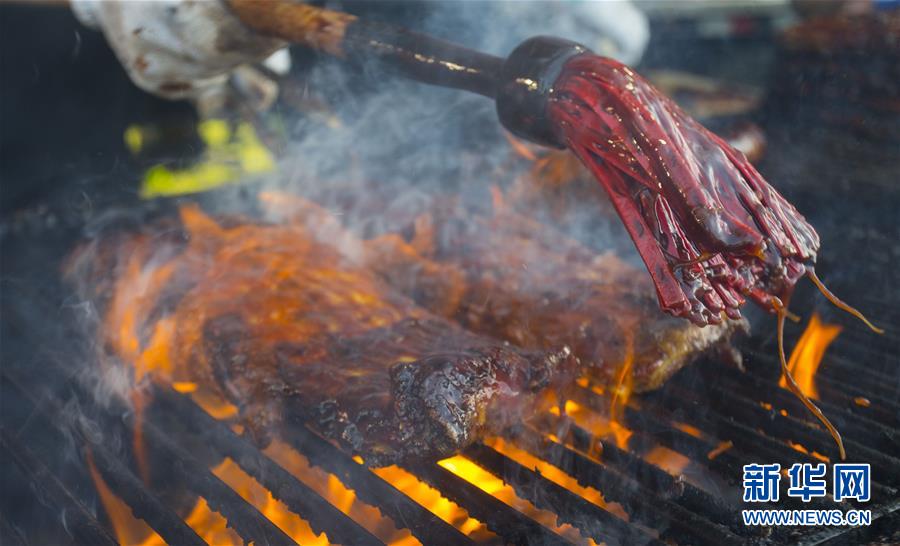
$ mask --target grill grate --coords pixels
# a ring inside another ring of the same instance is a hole
[[[844,536],[840,528],[790,529],[747,528],[739,522],[741,465],[751,462],[818,462],[816,456],[798,451],[787,442],[822,450],[831,447],[829,435],[807,419],[796,400],[755,367],[744,373],[715,366],[712,362],[682,372],[662,390],[624,408],[622,423],[632,431],[627,450],[608,442],[599,449],[593,433],[569,418],[546,414],[511,430],[508,436],[517,447],[556,467],[582,485],[600,491],[607,502],[620,504],[629,517],[625,520],[488,445],[476,444],[462,454],[513,488],[519,497],[557,515],[558,524],[571,524],[584,537],[611,544],[733,544],[779,542],[791,537],[792,542],[815,544]],[[187,396],[158,386],[153,394],[153,411],[146,413],[142,424],[146,442],[169,463],[172,473],[192,494],[202,496],[244,540],[262,544],[294,544],[293,540],[212,473],[176,440],[180,433],[188,433],[210,446],[219,457],[229,457],[293,512],[305,519],[316,533],[324,532],[330,541],[346,544],[382,544],[380,539],[285,470],[224,423],[211,417]],[[28,401],[35,416],[90,449],[92,460],[111,489],[170,544],[204,544],[200,537],[108,447],[91,437],[97,426],[133,426],[136,416],[115,403],[100,407],[76,380],[57,382],[69,389],[63,393],[5,371],[3,378],[4,396],[12,393]],[[869,369],[847,394],[840,388],[850,366],[846,359],[828,356],[820,374],[821,405],[843,432],[850,456],[872,463],[874,502],[867,505],[875,517],[896,518],[899,509],[900,461],[893,456],[898,439],[897,403],[886,396],[887,387],[877,381],[879,372]],[[348,488],[425,544],[473,544],[471,539],[308,428],[297,423],[287,428],[283,439],[317,467],[337,477]],[[569,540],[434,462],[409,466],[405,469],[461,507],[507,543],[565,544]],[[0,443],[52,512],[66,512],[65,531],[80,543],[115,544],[111,532],[92,515],[90,496],[70,489],[18,438],[4,428]],[[641,456],[657,445],[682,454],[715,480],[718,488],[704,488],[681,475],[673,475]],[[601,414],[607,401],[587,387],[579,387],[571,400]],[[784,498],[783,508],[835,508],[824,500],[802,504]],[[12,544],[23,541],[11,523],[2,519],[2,531]],[[867,409],[851,403],[857,389],[873,401]],[[80,418],[67,414],[66,394],[78,402]],[[774,360],[759,354],[755,363],[774,370]],[[731,441],[730,449],[714,454],[720,439]],[[171,421],[185,424],[184,432],[166,426]]]
[[[102,546],[112,546],[117,544],[115,540],[82,503],[74,497],[50,470],[33,454],[29,448],[18,441],[4,429],[0,429],[0,446],[4,452],[23,472],[34,489],[41,506],[66,515],[66,530],[72,538],[81,543]]]

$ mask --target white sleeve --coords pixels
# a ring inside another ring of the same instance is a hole
[[[132,80],[140,87],[152,93],[171,99],[188,98],[196,99],[222,86],[227,80],[229,72],[243,64],[261,61],[287,44],[282,41],[261,36],[246,28],[220,0],[166,0],[144,1],[114,0],[72,0],[73,11],[84,24],[101,29]]]

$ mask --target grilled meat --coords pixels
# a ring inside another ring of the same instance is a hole
[[[434,313],[457,321],[469,330],[508,341],[517,346],[534,349],[568,346],[583,366],[590,368],[592,377],[602,383],[612,382],[623,365],[629,364],[637,393],[657,388],[674,373],[706,351],[716,351],[739,365],[740,355],[728,344],[732,334],[747,327],[744,320],[700,327],[660,312],[654,289],[644,272],[625,263],[612,254],[597,254],[551,228],[501,205],[486,213],[474,213],[449,200],[421,211],[404,226],[394,225],[391,232],[374,237],[365,243],[364,261],[394,287]],[[328,212],[307,201],[283,197],[279,200],[267,199],[270,209],[299,222],[323,227],[333,239],[346,238]]]
[[[381,465],[411,458],[437,458],[454,453],[484,434],[498,432],[550,400],[541,394],[573,382],[574,367],[566,349],[528,352],[472,333],[427,312],[366,271],[354,265],[300,226],[259,225],[241,220],[218,223],[194,208],[182,209],[182,226],[157,226],[140,235],[122,236],[85,247],[70,261],[69,274],[90,295],[96,287],[111,294],[104,302],[103,340],[115,358],[134,364],[136,377],[209,386],[240,409],[241,420],[260,444],[286,419],[301,419],[364,457],[368,464]]]
[[[685,320],[660,313],[654,290],[647,276],[611,254],[598,255],[562,235],[503,206],[489,216],[475,216],[463,223],[458,209],[436,210],[418,219],[410,232],[410,244],[425,258],[460,272],[464,279],[465,290],[455,303],[442,301],[436,305],[418,292],[419,280],[409,271],[429,271],[405,259],[396,260],[397,253],[374,253],[376,266],[395,287],[410,295],[426,307],[449,316],[473,331],[505,339],[521,347],[536,348],[564,345],[603,382],[611,382],[622,365],[630,363],[636,392],[656,389],[675,372],[707,350],[728,349],[727,339],[744,322],[734,321],[699,328]]]

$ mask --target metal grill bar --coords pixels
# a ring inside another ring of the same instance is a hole
[[[900,402],[896,400],[872,391],[866,391],[851,382],[847,383],[836,380],[828,375],[821,367],[815,378],[817,389],[823,398],[843,405],[854,415],[877,422],[890,427],[897,428],[900,424],[898,417],[900,413]],[[871,405],[864,407],[856,404],[854,400],[858,396],[862,396],[868,399]]]
[[[710,405],[718,411],[735,417],[746,423],[757,423],[762,430],[770,436],[793,440],[811,449],[815,446],[831,446],[833,441],[829,434],[821,429],[811,427],[808,422],[790,416],[786,417],[775,409],[767,410],[755,402],[720,386],[711,386],[712,390],[720,395],[710,397]],[[889,483],[897,483],[900,472],[900,461],[855,440],[853,435],[844,431],[844,443],[849,455],[854,458],[863,459],[870,463],[880,479]],[[837,426],[843,431],[839,423]],[[867,442],[872,443],[871,438]]]
[[[829,349],[829,356],[838,356],[850,362],[856,362],[856,369],[861,375],[873,378],[886,378],[888,382],[897,380],[889,377],[887,371],[891,363],[889,359],[885,359],[885,355],[895,355],[900,353],[900,343],[871,333],[864,336],[855,337],[842,336],[840,342],[833,344]],[[866,365],[859,365],[862,361]]]
[[[887,400],[896,406],[900,405],[894,399],[900,389],[900,384],[896,378],[876,379],[860,373],[851,366],[838,365],[844,360],[831,351],[817,374],[817,381],[820,376],[827,377],[829,381],[836,385],[838,389],[844,389],[857,395],[872,397],[873,402],[880,400]],[[885,423],[892,423],[900,426],[900,419],[895,414]]]
[[[222,454],[231,458],[292,511],[305,519],[316,533],[325,532],[330,540],[344,544],[375,545],[383,544],[380,540],[328,502],[313,490],[290,474],[244,439],[239,437],[225,424],[213,418],[188,398],[165,388],[157,388],[154,392],[154,400],[158,400],[174,412],[197,434],[212,444]]]
[[[710,387],[721,386],[726,384],[732,388],[727,392],[744,393],[749,399],[754,399],[764,393],[771,398],[770,402],[777,402],[780,407],[799,415],[807,415],[808,411],[794,395],[785,389],[772,389],[772,381],[761,377],[751,372],[741,373],[734,370],[725,370],[716,374],[716,381],[707,381]],[[855,413],[851,409],[852,405],[842,406],[825,399],[819,399],[816,404],[824,411],[840,423],[842,427],[855,430],[861,438],[868,440],[875,439],[882,435],[900,432],[889,425]]]
[[[100,546],[116,546],[117,542],[86,508],[80,503],[36,456],[24,445],[18,442],[4,427],[0,427],[0,446],[23,472],[41,497],[49,502],[57,515],[64,512],[66,516],[66,529],[78,543]]]
[[[713,458],[708,455],[719,446],[713,442],[697,437],[677,428],[667,419],[665,414],[659,414],[652,408],[643,408],[639,411],[626,407],[624,411],[624,424],[635,433],[634,438],[645,442],[649,440],[683,454],[688,457],[696,464],[701,464],[730,486],[736,487],[740,485],[739,477],[742,472],[742,461],[729,450],[724,452]]]
[[[211,508],[224,516],[228,521],[229,526],[233,527],[245,540],[274,545],[292,545],[296,543],[264,516],[194,458],[191,454],[168,438],[150,422],[144,422],[141,426],[148,442],[163,452],[168,460],[173,461],[170,467],[179,478],[195,493],[203,497]],[[133,417],[126,416],[126,423],[131,426],[135,425]]]
[[[859,453],[864,453],[866,457],[873,457],[880,466],[890,469],[887,474],[897,478],[900,466],[900,460],[888,454],[900,450],[900,429],[886,423],[861,414],[854,410],[855,404],[848,401],[842,405],[819,399],[817,403],[847,438],[848,443]],[[730,372],[724,373],[716,381],[706,380],[705,388],[717,391],[717,396],[711,396],[710,401],[726,410],[731,409],[730,405],[723,405],[726,399],[741,400],[742,406],[760,406],[754,400],[761,393],[766,393],[768,397],[767,401],[789,412],[795,416],[805,416],[809,413],[798,399],[784,389],[771,389],[771,383],[751,373],[738,375]],[[823,437],[828,436],[816,426],[811,428]]]
[[[338,477],[344,485],[353,490],[361,500],[378,507],[381,511],[397,523],[408,527],[413,535],[424,543],[433,544],[466,546],[473,543],[468,537],[417,503],[330,443],[302,425],[284,427],[283,438],[296,449],[306,456],[310,463]]]
[[[900,504],[900,498],[884,505],[872,508],[872,522],[870,526],[864,526],[837,532],[827,540],[817,543],[816,546],[857,546],[862,544],[879,545],[892,545],[900,543]],[[880,537],[881,540],[873,541],[872,537]]]
[[[465,449],[465,455],[512,487],[520,497],[527,499],[538,508],[549,510],[557,514],[560,521],[573,525],[583,536],[612,544],[631,544],[638,543],[658,546],[662,544],[642,531],[577,495],[483,444],[477,444]]]
[[[440,490],[444,496],[466,509],[471,516],[484,523],[492,531],[499,535],[506,541],[513,544],[537,544],[550,546],[555,545],[571,544],[570,542],[533,520],[447,470],[436,464],[407,465],[405,468],[421,480]]]
[[[270,545],[292,545],[296,543],[276,526],[193,457],[190,453],[170,439],[150,420],[145,420],[140,424],[148,444],[153,446],[171,463],[167,467],[194,493],[204,498],[211,509],[223,515],[230,526],[245,540]],[[76,380],[69,383],[81,404],[88,409],[90,413],[96,415],[101,413],[92,398]],[[105,414],[110,415],[121,415],[125,424],[133,429],[136,423],[134,414],[117,401],[113,400]],[[41,385],[25,391],[29,393],[40,393],[41,397],[37,398],[31,395],[32,400],[55,400],[57,399]]]
[[[549,461],[584,485],[592,487],[602,492],[606,500],[620,503],[632,519],[654,528],[661,529],[664,535],[685,540],[689,543],[701,540],[718,544],[739,544],[741,540],[726,529],[699,516],[666,499],[651,488],[647,488],[633,481],[627,474],[623,474],[595,462],[586,456],[562,444],[545,439],[536,430],[524,428],[518,436],[528,449],[544,459]],[[573,430],[579,427],[573,424]]]
[[[742,463],[728,451],[711,460],[707,456],[717,445],[688,434],[674,427],[669,420],[673,412],[662,410],[652,405],[647,405],[643,400],[640,412],[628,406],[624,407],[623,418],[624,425],[635,433],[631,440],[647,443],[655,442],[688,456],[694,462],[703,464],[722,478],[730,485],[739,486],[738,478],[741,474]],[[576,389],[572,395],[573,399],[584,406],[601,413],[606,411],[597,395],[586,389]],[[580,428],[583,442],[590,442],[592,435]],[[573,429],[576,433],[579,429]]]
[[[663,398],[660,405],[647,399],[642,400],[642,408],[652,407],[656,412],[679,412],[688,423],[702,430],[711,431],[718,436],[732,439],[736,449],[750,455],[785,464],[792,462],[805,462],[816,463],[820,462],[812,456],[793,449],[780,441],[759,433],[756,429],[725,416],[714,413],[707,415],[702,415],[709,412],[705,405],[696,405],[697,410],[685,414],[686,405],[675,404],[672,399]]]
[[[785,468],[796,462],[808,462],[814,464],[822,462],[810,455],[796,450],[781,442],[759,433],[753,428],[739,422],[733,418],[715,414],[711,416],[701,416],[699,410],[690,414],[690,422],[699,428],[706,430],[714,430],[720,433],[724,432],[727,437],[733,438],[734,446],[745,453],[747,461],[761,460],[780,463]],[[813,499],[809,502],[801,504],[799,500],[788,497],[783,493],[782,507],[789,509],[821,509],[826,510],[834,508],[833,504],[829,504],[823,499]],[[889,493],[880,485],[872,483],[873,492]],[[678,406],[666,400],[666,406],[672,410]],[[788,485],[786,481],[781,481],[781,489],[786,490]],[[643,400],[642,403],[646,408],[648,400]]]
[[[884,329],[884,333],[874,338],[872,332],[860,324],[854,323],[843,331],[843,339],[856,343],[869,345],[877,350],[896,348],[900,343],[900,336],[898,336],[898,323],[886,319],[882,314],[875,322]]]
[[[86,431],[84,423],[67,415],[57,399],[46,395],[38,399],[16,379],[6,376],[6,382],[17,390],[31,405],[42,420],[65,436],[72,435],[83,445],[89,448],[94,462],[104,479],[120,498],[128,504],[136,517],[145,520],[167,543],[189,546],[206,546],[205,542],[176,514],[164,505],[157,497],[147,490],[138,478],[120,462],[119,458],[91,434]]]
[[[577,449],[589,453],[595,450],[601,451],[603,455],[598,455],[603,465],[613,468],[623,475],[628,476],[644,486],[654,491],[656,495],[668,499],[682,497],[688,484],[682,481],[677,481],[670,475],[654,465],[648,463],[634,454],[620,449],[612,443],[604,442],[598,450],[598,439],[566,417],[556,418],[548,413],[530,421],[538,430],[531,428],[522,431],[522,439],[528,441],[529,446],[540,450],[546,442],[539,430],[556,430],[558,438],[571,440]]]
[[[641,400],[641,413],[650,412],[659,416],[680,414],[683,421],[701,430],[712,431],[718,436],[732,439],[734,446],[732,451],[746,461],[759,460],[778,462],[784,466],[799,460],[812,463],[820,462],[812,456],[793,449],[786,444],[758,432],[753,428],[728,417],[709,411],[705,405],[689,398],[673,397],[664,396],[661,405],[656,401],[660,395],[651,395]],[[693,406],[699,409],[683,415],[684,408]],[[725,476],[729,478],[741,476],[743,471],[739,470],[733,474]],[[813,500],[807,508],[815,507],[821,501]]]
[[[669,383],[663,393],[642,398],[640,408],[625,408],[623,421],[635,432],[629,444],[640,454],[643,446],[662,444],[690,456],[693,461],[720,470],[718,477],[732,482],[741,476],[739,456],[761,452],[766,460],[816,460],[790,448],[776,438],[797,438],[800,442],[829,441],[825,433],[778,414],[773,416],[745,393],[762,385],[772,391],[771,381],[752,374],[742,375],[729,371],[695,391],[684,386],[693,376],[684,376]],[[572,423],[567,436],[575,449],[543,437],[543,433],[526,426],[523,432],[513,431],[512,440],[574,477],[580,483],[599,489],[607,499],[624,504],[635,522],[662,530],[664,539],[690,543],[738,544],[750,538],[752,531],[734,523],[739,510],[725,500],[673,477],[635,454],[606,444],[601,463],[575,450],[590,451],[593,439],[591,433]],[[317,466],[337,475],[363,499],[375,505],[402,526],[419,528],[412,533],[428,544],[471,543],[467,538],[309,429],[288,427],[297,434],[286,438]],[[652,539],[638,527],[632,526],[491,448],[479,444],[465,452],[473,461],[510,484],[519,495],[539,507],[553,510],[562,521],[576,525],[583,534],[609,542],[628,543]],[[565,539],[438,465],[420,465],[411,470],[510,542],[565,543]],[[209,440],[220,451],[232,458],[279,498],[278,484],[267,483],[260,475],[277,482],[265,464],[277,465],[221,422],[214,420],[187,398],[168,390],[155,395],[164,408]],[[669,420],[680,411],[684,421],[734,440],[738,448],[711,460],[705,458],[715,443],[677,430]],[[114,477],[125,467],[120,462],[94,458],[113,488],[136,511],[134,497],[122,492],[130,487]],[[574,400],[602,414],[607,402],[589,390],[581,388]],[[348,518],[333,521],[285,501],[294,512],[330,527]],[[818,530],[804,534],[804,541],[812,543],[831,538],[835,532]],[[560,420],[545,419],[540,429],[558,431]],[[292,484],[284,485],[297,503],[306,501]],[[793,531],[776,529],[770,539],[788,539]],[[162,442],[149,434],[156,421],[144,423],[146,437],[155,444]],[[896,491],[875,483],[876,494],[887,496]],[[873,516],[892,513],[898,506],[873,509]],[[754,382],[735,385],[738,379],[750,377]],[[155,528],[164,526],[136,513]],[[792,401],[790,394],[776,390],[776,395]],[[437,530],[430,534],[426,528],[437,520]],[[144,487],[125,469],[136,488]],[[812,503],[797,507],[834,507]],[[232,443],[241,443],[245,452],[238,452]],[[92,400],[78,387],[80,399]],[[52,392],[47,399],[61,407]],[[393,504],[400,500],[409,506],[398,508]],[[749,427],[761,426],[766,436]],[[460,542],[441,540],[438,536],[450,537]],[[124,408],[113,408],[112,413],[124,413]],[[214,423],[218,431],[204,431]],[[703,411],[691,412],[691,407],[701,407]],[[337,539],[349,544],[361,541]],[[797,427],[804,436],[794,436]],[[889,463],[892,457],[882,454]]]
[[[734,428],[730,433],[736,433],[735,438],[742,440],[734,451],[740,453],[745,440],[749,443],[760,440],[768,445],[757,451],[758,446],[750,446],[745,452],[762,452],[763,460],[779,460],[784,463],[788,462],[777,457],[787,457],[795,460],[804,458],[812,462],[818,462],[805,454],[794,451],[787,446],[758,433],[752,429],[719,415],[714,414],[715,423],[698,417],[704,411],[697,411],[690,414],[684,420],[693,424],[704,430],[717,430],[718,423],[730,421]],[[628,423],[630,414],[632,421],[654,415],[661,421],[665,421],[664,415],[669,415],[685,404],[698,403],[692,394],[681,392],[672,392],[672,383],[666,387],[665,401],[671,400],[669,404],[664,407],[657,406],[654,401],[661,395],[651,395],[641,400],[641,412],[630,411],[627,407],[625,411],[627,425],[631,427],[632,423]],[[782,507],[789,509],[808,509],[812,508],[833,509],[833,505],[815,499],[808,503],[803,504],[791,498],[783,498]],[[783,540],[791,540],[790,529],[774,529],[772,539]],[[882,485],[873,483],[873,491],[881,491],[878,494],[888,497],[895,493],[893,489],[887,489]],[[719,477],[736,478],[742,474],[739,466],[743,463],[738,462],[734,464],[736,471],[723,473]],[[589,397],[598,398],[588,391],[580,396],[582,403],[591,407]],[[702,443],[701,439],[682,433],[685,441]],[[737,461],[738,459],[732,455],[723,452],[720,457]],[[817,539],[813,537],[811,543],[815,543],[832,534],[827,532],[825,536]],[[753,530],[743,527],[735,530],[746,532]],[[787,489],[787,484],[782,482],[782,489]],[[692,460],[701,461],[701,457],[696,457]],[[762,460],[757,457],[747,460]],[[596,410],[603,411],[599,406]],[[773,453],[782,453],[774,456]],[[734,513],[738,513],[737,508]]]
[[[813,463],[821,462],[812,456],[793,449],[780,441],[760,433],[755,429],[732,417],[709,411],[709,405],[696,398],[693,392],[683,391],[672,397],[674,387],[667,386],[665,396],[656,393],[642,398],[640,414],[655,414],[659,420],[666,420],[661,416],[677,414],[690,407],[699,408],[682,417],[685,422],[705,431],[714,431],[718,436],[732,439],[734,452],[743,455],[744,461],[763,460],[778,462],[785,466],[798,460]],[[821,500],[814,499],[803,508],[834,508],[824,504]],[[723,475],[727,478],[736,480],[742,474],[741,463],[737,463],[735,472]],[[596,407],[598,403],[584,399],[585,403],[593,404],[596,411],[603,411],[603,407]],[[793,500],[786,500],[787,507],[794,507]]]
[[[636,456],[611,444],[604,444],[600,458],[603,465],[608,465],[620,471],[623,475],[631,477],[652,492],[655,496],[675,502],[681,506],[698,514],[702,514],[712,521],[727,523],[732,530],[746,530],[744,526],[740,525],[736,516],[735,505],[728,502],[724,497],[716,498],[686,481],[677,479],[668,473]],[[580,453],[572,452],[566,445],[542,438],[539,431],[529,429],[524,432],[522,437],[533,450],[561,460],[575,456],[586,458],[588,463],[594,462]],[[591,433],[574,423],[570,423],[570,433],[568,438],[575,448],[584,452],[589,452],[595,439]],[[640,433],[636,433],[638,441],[648,441]],[[641,468],[637,473],[632,471],[634,467]],[[632,435],[632,441],[637,439]]]

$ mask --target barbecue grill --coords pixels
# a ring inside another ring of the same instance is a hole
[[[899,198],[896,151],[875,156],[889,161],[875,169],[854,154],[859,141],[847,142],[836,129],[824,129],[810,136],[791,122],[808,115],[800,110],[792,116],[765,120],[771,153],[761,169],[771,181],[793,180],[785,190],[824,235],[820,271],[834,272],[834,290],[870,312],[887,334],[875,338],[862,326],[821,310],[826,320],[844,326],[815,375],[819,406],[843,434],[849,461],[871,464],[872,502],[782,501],[778,508],[870,509],[873,524],[862,527],[746,527],[741,520],[741,484],[744,464],[837,461],[831,438],[788,390],[781,388],[773,321],[755,320],[755,334],[741,343],[745,372],[710,356],[683,370],[657,392],[631,398],[616,417],[617,435],[599,438],[593,424],[610,420],[609,392],[582,380],[563,411],[548,412],[446,460],[374,471],[300,422],[289,423],[276,451],[259,449],[225,422],[217,419],[185,392],[157,385],[140,411],[103,391],[84,370],[94,349],[82,326],[94,319],[59,280],[60,261],[85,226],[107,225],[172,214],[176,199],[134,204],[129,197],[63,192],[5,218],[2,227],[2,351],[0,451],[4,460],[0,544],[120,544],[125,523],[139,519],[166,544],[205,545],[212,535],[201,535],[186,515],[199,499],[244,543],[281,545],[317,540],[343,544],[560,544],[593,542],[611,544],[847,544],[900,542],[900,296],[900,228],[894,215]],[[248,495],[220,470],[228,463],[269,494],[303,531],[286,530],[285,518],[274,518],[271,499]],[[248,202],[252,187],[199,196],[200,203]],[[810,313],[822,303],[812,290],[799,289],[792,307]],[[148,461],[131,448],[138,421]],[[114,512],[105,496],[115,498],[123,510]]]
[[[416,464],[403,469],[485,526],[481,536],[468,536],[394,484],[300,423],[292,423],[283,441],[316,468],[334,477],[355,496],[353,502],[369,505],[424,544],[460,544],[478,541],[516,543],[565,543],[581,537],[612,544],[858,543],[866,537],[891,536],[900,508],[900,479],[896,359],[900,317],[892,300],[866,302],[889,332],[874,340],[859,326],[850,323],[828,352],[816,377],[821,406],[843,433],[850,460],[871,463],[874,501],[861,507],[872,509],[873,526],[860,528],[761,528],[744,526],[740,519],[742,465],[754,462],[818,462],[836,457],[828,433],[810,418],[792,394],[779,387],[773,335],[764,329],[742,347],[747,371],[743,373],[712,358],[684,370],[659,391],[631,401],[622,411],[621,424],[631,435],[623,447],[607,437],[599,444],[588,420],[580,421],[577,414],[606,416],[610,401],[585,381],[571,398],[572,421],[549,413],[509,431],[509,442],[472,445],[461,455],[509,487],[513,493],[492,494],[477,480],[446,463]],[[259,544],[291,544],[295,541],[209,470],[227,457],[331,543],[380,545],[392,535],[352,518],[322,494],[199,407],[188,395],[158,386],[142,418],[144,441],[155,466],[148,486],[127,445],[137,418],[133,409],[102,396],[78,376],[82,368],[71,363],[80,307],[67,307],[61,286],[58,300],[46,296],[55,283],[52,271],[30,281],[12,272],[47,260],[20,246],[41,239],[48,247],[66,237],[68,217],[49,221],[53,213],[48,208],[20,215],[11,225],[10,244],[4,247],[20,257],[4,277],[16,294],[5,293],[7,308],[21,314],[21,307],[9,301],[64,301],[57,309],[32,308],[28,323],[5,318],[4,352],[20,364],[3,368],[3,445],[5,481],[26,500],[4,506],[3,533],[9,543],[40,544],[66,539],[81,544],[115,544],[117,539],[95,494],[87,460],[115,495],[169,544],[203,544],[202,539],[182,520],[186,498],[201,495],[241,539]],[[865,244],[892,244],[871,234]],[[886,286],[895,282],[896,274],[882,277]],[[798,508],[834,506],[815,502]]]

